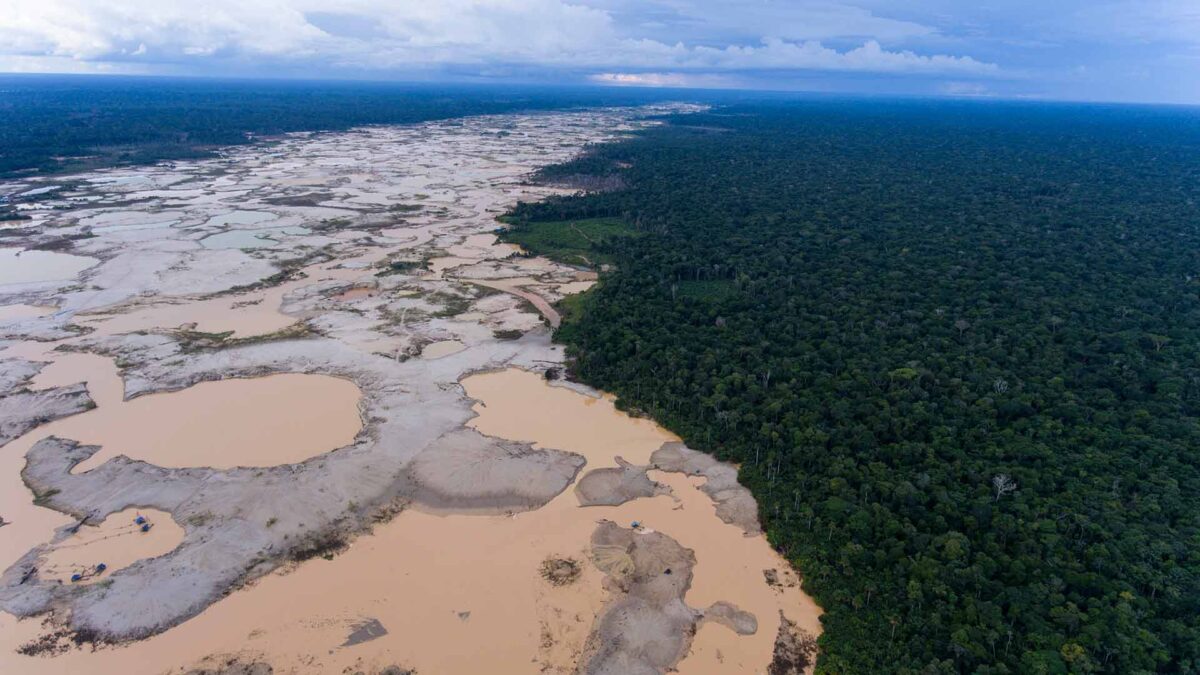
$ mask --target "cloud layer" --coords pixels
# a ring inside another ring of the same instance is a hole
[[[762,15],[748,20],[745,13],[726,15],[734,32],[756,35],[753,40],[703,44],[648,35],[646,24],[622,25],[617,9],[553,0],[456,0],[387,2],[379,0],[210,0],[202,2],[171,0],[12,0],[0,24],[0,51],[8,56],[70,60],[78,63],[187,66],[202,63],[299,65],[312,63],[326,69],[368,72],[416,71],[442,67],[514,66],[597,72],[619,70],[652,71],[815,70],[987,75],[998,72],[1000,67],[965,56],[885,49],[874,33],[894,38],[927,35],[933,30],[913,23],[881,19],[868,12],[825,5],[802,14],[798,25],[794,11],[786,26],[808,25],[809,29],[768,32]],[[820,39],[859,36],[859,44],[841,49],[826,46]]]
[[[1195,0],[1005,0],[986,3],[933,0],[6,0],[0,10],[0,70],[431,79],[480,79],[651,85],[796,88],[829,90],[1200,102],[1200,4]]]

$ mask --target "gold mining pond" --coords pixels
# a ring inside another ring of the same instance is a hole
[[[152,509],[131,508],[110,515],[98,523],[82,525],[72,536],[52,546],[38,561],[38,575],[55,579],[62,583],[94,583],[143,559],[154,558],[174,550],[184,538],[184,531],[167,513]]]
[[[361,394],[357,386],[348,380],[323,375],[281,374],[263,377],[202,382],[182,391],[142,396],[109,409],[100,409],[63,421],[55,433],[80,442],[102,446],[100,451],[74,468],[75,473],[84,472],[120,454],[160,466],[230,468],[241,466],[261,467],[295,463],[351,443],[362,426],[357,405]]]
[[[51,658],[19,658],[11,651],[37,634],[36,622],[17,622],[0,613],[0,664],[7,673],[93,673],[175,672],[179,664],[219,663],[214,653],[270,663],[276,673],[375,672],[391,664],[444,675],[571,673],[596,616],[608,598],[599,573],[588,561],[588,538],[601,518],[625,524],[636,519],[695,552],[694,582],[685,599],[694,608],[724,599],[756,615],[760,625],[755,635],[741,636],[719,624],[703,624],[678,671],[687,675],[764,672],[771,660],[780,611],[814,634],[820,633],[819,608],[798,589],[788,565],[760,535],[752,537],[717,518],[712,501],[697,489],[698,479],[675,473],[653,472],[675,494],[635,500],[618,507],[582,507],[570,489],[539,510],[510,516],[444,516],[408,510],[352,544],[349,550],[329,560],[314,560],[240,590],[180,626],[143,641],[94,651],[74,651]],[[646,462],[652,451],[675,437],[653,423],[620,413],[609,398],[595,398],[546,383],[538,374],[513,369],[466,378],[462,385],[479,403],[473,424],[480,432],[576,452],[587,457],[591,468],[614,466],[617,455],[633,463]],[[538,571],[546,559],[571,559],[582,563],[579,579],[561,587],[548,582]],[[364,626],[382,626],[383,633],[353,644],[348,637]],[[773,587],[764,583],[764,570],[775,570],[785,582]]]
[[[55,528],[71,522],[71,517],[35,505],[21,477],[25,454],[40,439],[56,436],[102,446],[96,454],[75,467],[74,472],[86,471],[119,454],[169,467],[200,467],[269,466],[296,462],[351,444],[361,427],[358,405],[361,393],[349,380],[321,375],[285,374],[256,378],[204,382],[184,390],[123,400],[123,387],[111,359],[87,354],[64,354],[35,377],[34,386],[49,387],[85,382],[98,407],[90,411],[43,425],[0,448],[0,512],[8,523],[0,529],[0,566],[7,567],[30,548],[46,540]]]

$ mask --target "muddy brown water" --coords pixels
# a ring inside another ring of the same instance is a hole
[[[7,568],[32,548],[49,540],[56,528],[74,522],[69,516],[32,504],[32,496],[20,475],[25,463],[25,455],[35,442],[54,433],[58,423],[52,422],[36,429],[0,448],[0,514],[8,523],[0,529],[0,568]],[[36,343],[21,343],[4,351],[5,356],[19,356],[35,360],[57,359],[33,379],[31,388],[40,389],[86,382],[90,396],[99,408],[120,406],[123,396],[123,384],[111,359],[91,354],[49,354],[47,346]],[[69,422],[76,418],[66,418],[59,423]],[[0,618],[9,616],[0,611]]]
[[[585,292],[591,288],[596,284],[596,280],[580,280],[558,285],[556,290],[561,294],[568,295]]]
[[[0,250],[0,285],[70,280],[81,272],[97,264],[98,260],[94,258],[40,250],[21,250],[6,248]]]
[[[439,275],[447,270],[471,264],[477,261],[480,257],[469,257],[445,256],[431,259],[428,263],[428,268],[432,274]]]
[[[351,288],[334,296],[334,300],[349,302],[357,300],[370,298],[375,296],[379,293],[376,288],[365,286]]]
[[[723,626],[708,624],[699,629],[691,654],[678,666],[681,674],[764,672],[770,660],[780,609],[806,629],[819,633],[819,609],[794,586],[780,589],[765,585],[763,569],[775,569],[786,576],[789,569],[762,537],[746,537],[741,530],[719,520],[710,499],[696,488],[695,478],[652,471],[653,478],[670,486],[676,495],[637,500],[618,507],[581,507],[570,489],[539,510],[510,516],[445,516],[408,510],[331,560],[312,560],[284,573],[275,573],[232,595],[182,625],[143,641],[93,652],[74,651],[52,658],[23,658],[12,650],[37,635],[40,620],[18,622],[0,613],[0,670],[33,674],[82,672],[105,673],[179,672],[213,655],[236,655],[270,662],[277,673],[368,671],[396,664],[423,672],[450,675],[486,672],[496,674],[569,673],[606,598],[599,573],[587,560],[587,544],[599,518],[625,525],[635,519],[695,550],[698,561],[687,602],[698,609],[723,599],[757,615],[760,630],[753,636],[738,636]],[[479,401],[472,425],[483,433],[574,452],[587,456],[589,469],[615,465],[616,455],[635,463],[647,463],[651,451],[675,437],[648,420],[634,419],[616,410],[610,399],[591,397],[548,384],[537,374],[511,369],[464,379],[466,393]],[[580,580],[558,588],[540,577],[539,566],[548,557],[568,557],[584,562]],[[372,640],[343,648],[356,625],[375,618],[388,633]]]
[[[120,454],[165,467],[208,467],[225,469],[242,466],[273,466],[300,462],[318,454],[350,444],[362,426],[357,406],[362,392],[349,380],[324,375],[280,374],[265,377],[202,382],[181,391],[143,396],[107,410],[99,409],[59,422],[55,434],[86,444],[102,445],[102,450],[75,467],[74,473],[83,473]]]
[[[110,515],[99,523],[85,525],[75,534],[56,545],[39,560],[37,565],[39,575],[67,583],[94,583],[140,560],[159,556],[174,550],[184,539],[184,529],[172,519],[171,514],[153,509],[130,508]],[[78,573],[85,578],[72,582],[72,576]],[[101,563],[106,567],[102,572],[96,569]]]
[[[23,351],[27,357],[56,359],[32,380],[35,389],[85,382],[97,407],[91,411],[46,424],[0,448],[0,513],[9,523],[0,529],[0,568],[7,568],[29,549],[46,541],[56,528],[73,521],[66,515],[35,505],[20,476],[27,452],[38,441],[51,435],[103,446],[100,451],[73,469],[77,473],[94,467],[119,454],[169,467],[210,466],[218,468],[241,466],[270,466],[299,461],[350,444],[361,428],[358,405],[362,392],[348,380],[322,375],[289,374],[205,382],[177,392],[148,395],[125,401],[123,384],[111,359],[89,354],[47,353],[34,346]]]
[[[54,307],[49,307],[24,304],[0,305],[0,322],[37,317],[46,315],[54,311]]]
[[[426,345],[422,350],[421,357],[425,359],[435,359],[454,354],[459,352],[466,348],[465,344],[457,340],[443,340]]]
[[[383,255],[378,253],[370,253],[358,257],[305,267],[302,278],[264,289],[245,293],[202,299],[184,297],[145,303],[134,302],[99,312],[76,316],[76,322],[94,330],[96,335],[110,335],[158,329],[173,329],[190,325],[197,331],[209,333],[229,333],[237,337],[261,336],[279,331],[295,324],[298,318],[282,313],[281,305],[286,295],[308,284],[325,281],[352,281],[371,274],[371,270],[346,266],[352,264],[374,265]],[[334,298],[347,302],[376,294],[374,287],[355,287]]]
[[[650,472],[652,479],[670,486],[679,501],[666,496],[637,500],[618,507],[578,507],[573,494],[569,498],[577,518],[592,524],[597,516],[607,518],[625,526],[634,520],[671,537],[696,553],[693,584],[685,599],[692,608],[702,609],[719,600],[729,601],[757,616],[760,628],[754,636],[739,636],[723,626],[708,624],[700,628],[690,654],[678,667],[679,673],[765,672],[771,656],[781,610],[813,635],[820,634],[820,608],[797,587],[774,589],[766,585],[763,570],[774,569],[786,578],[794,573],[762,536],[748,537],[738,528],[720,521],[709,498],[697,489],[704,481],[674,473]],[[616,465],[616,455],[634,464],[648,464],[650,454],[664,442],[679,439],[649,420],[632,418],[616,409],[610,397],[592,398],[562,387],[551,386],[535,374],[512,370],[477,376],[463,382],[469,394],[482,402],[473,425],[485,433],[510,439],[535,441],[535,445],[578,452],[588,458],[587,470]],[[564,501],[562,496],[551,507]]]
[[[98,335],[110,335],[157,329],[173,329],[192,324],[196,331],[211,333],[230,332],[238,337],[261,335],[281,330],[295,323],[295,318],[279,313],[280,300],[287,289],[280,286],[247,298],[223,297],[200,301],[136,305],[121,308],[120,312],[91,314],[77,317],[76,322],[96,330]]]

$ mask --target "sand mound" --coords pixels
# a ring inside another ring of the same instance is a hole
[[[95,406],[83,383],[41,391],[21,391],[0,397],[0,447],[48,421],[65,417],[89,410]]]
[[[580,672],[589,675],[657,675],[671,671],[688,652],[702,614],[687,606],[683,600],[692,580],[692,570],[696,561],[694,554],[664,534],[623,528],[605,520],[594,533],[591,540],[593,561],[607,576],[605,584],[615,597],[606,607],[589,637],[580,661]],[[757,621],[753,615],[738,609],[730,603],[718,602],[708,609],[708,618],[746,635],[757,629]]]
[[[231,658],[225,662],[208,667],[197,668],[187,671],[184,675],[272,675],[275,671],[269,664],[261,662],[251,662],[241,661],[235,658]]]
[[[619,583],[623,583],[635,570],[634,560],[627,547],[618,545],[603,545],[597,544],[592,546],[592,560],[596,567],[607,575],[616,579]]]
[[[595,469],[585,474],[576,485],[575,491],[581,506],[616,506],[638,498],[669,494],[670,490],[647,477],[647,468],[633,465],[617,457],[619,467]]]
[[[712,604],[704,613],[704,620],[721,624],[741,635],[751,635],[757,632],[758,624],[756,617],[752,614],[740,609],[731,603],[722,601]]]
[[[581,563],[575,559],[550,557],[543,561],[539,570],[542,577],[554,586],[567,586],[577,581],[582,572]]]
[[[706,477],[706,482],[701,488],[716,504],[716,514],[722,521],[738,526],[749,535],[756,535],[762,532],[757,513],[757,503],[748,489],[738,483],[736,466],[718,461],[710,455],[689,448],[681,442],[666,443],[651,455],[652,468]]]
[[[458,512],[493,512],[524,511],[540,507],[567,488],[585,464],[584,458],[576,454],[547,449],[533,449],[529,444],[515,443],[487,437],[473,430],[465,429],[445,435],[419,455],[406,470],[405,477],[408,488],[401,490],[419,504],[431,509]]]

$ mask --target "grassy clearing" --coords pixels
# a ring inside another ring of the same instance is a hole
[[[434,292],[426,297],[427,301],[441,305],[443,308],[431,315],[435,318],[446,318],[455,316],[467,312],[475,298],[462,296],[454,294],[442,292]]]
[[[586,291],[566,296],[555,305],[556,308],[560,314],[563,325],[576,321],[586,311],[587,306],[591,299],[593,288]]]
[[[609,238],[620,236],[637,236],[633,226],[617,218],[593,218],[589,219],[558,221],[538,221],[513,224],[511,229],[504,231],[500,238],[506,241],[518,244],[528,251],[567,264],[593,267],[613,261],[602,251],[602,243]]]

